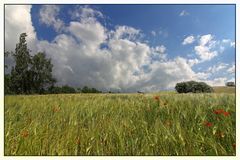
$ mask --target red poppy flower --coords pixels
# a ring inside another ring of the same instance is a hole
[[[221,114],[225,112],[223,109],[218,109],[213,111],[215,112],[213,113],[217,114]]]
[[[223,112],[224,116],[229,116],[231,114],[228,112],[224,112],[224,114]]]
[[[25,138],[29,136],[29,134],[28,130],[24,130],[21,132],[21,136]]]
[[[205,126],[210,127],[213,125],[211,122],[205,121],[204,124]]]
[[[57,106],[56,105],[53,109],[53,112],[59,112],[61,108]]]
[[[154,99],[157,101],[159,101],[160,97],[159,96],[155,96]]]
[[[232,145],[234,150],[236,149],[236,144],[235,143]]]

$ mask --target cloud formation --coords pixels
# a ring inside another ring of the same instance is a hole
[[[64,30],[64,22],[58,17],[59,15],[60,7],[56,5],[45,5],[41,7],[39,15],[40,17],[40,22],[50,27],[50,26],[54,26],[52,27],[58,32]]]
[[[186,10],[182,10],[179,15],[180,16],[185,16],[190,15]]]
[[[88,6],[81,6],[70,12],[72,19],[68,24],[64,24],[59,15],[61,8],[53,5],[49,6],[43,6],[40,10],[40,21],[45,25],[53,28],[59,33],[51,42],[44,40],[38,40],[31,21],[31,6],[12,6],[7,6],[6,15],[6,35],[5,39],[6,45],[5,50],[14,50],[15,45],[18,41],[17,39],[20,33],[25,32],[29,35],[27,41],[31,49],[38,51],[42,51],[46,52],[47,56],[51,58],[54,66],[53,73],[57,79],[59,85],[67,84],[76,87],[82,87],[86,85],[92,87],[103,90],[109,90],[127,92],[134,92],[139,90],[144,91],[157,91],[161,89],[166,89],[173,88],[177,82],[189,80],[200,80],[212,83],[209,79],[209,74],[202,72],[195,72],[191,67],[205,60],[210,60],[217,55],[217,51],[212,51],[215,41],[212,35],[203,35],[199,40],[198,45],[194,48],[200,59],[187,59],[182,57],[168,58],[167,50],[167,46],[160,44],[157,46],[152,46],[143,40],[144,35],[141,30],[133,27],[122,25],[116,26],[110,30],[102,25],[98,18],[104,18],[104,15],[99,11],[93,9]],[[194,37],[192,36],[186,40],[186,44],[193,43]],[[227,79],[213,79],[217,84]],[[26,16],[18,17],[23,14]],[[16,21],[11,20],[16,18]]]
[[[221,64],[214,65],[210,67],[209,67],[207,71],[213,74],[214,73],[215,73],[227,68],[228,66],[228,64],[223,63],[219,63]]]
[[[34,42],[36,39],[36,34],[34,28],[32,24],[30,12],[31,10],[31,6],[29,5],[5,5],[5,48],[6,48],[11,51],[14,51],[16,43],[18,43],[19,39],[19,35],[24,32],[28,33],[27,41],[29,42],[28,46],[32,47],[34,46]]]
[[[215,47],[216,42],[217,41],[213,40],[213,36],[210,34],[208,34],[206,35],[201,36],[200,40],[199,41],[198,46],[194,46],[196,47],[194,48],[196,52],[196,53],[202,61],[206,61],[210,60],[218,55],[218,52],[215,50],[212,49]]]
[[[195,40],[194,36],[190,36],[186,37],[182,43],[184,45],[190,44],[194,42]]]
[[[233,74],[235,73],[235,65],[233,63],[227,70],[228,73]]]

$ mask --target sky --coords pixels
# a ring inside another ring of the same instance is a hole
[[[140,91],[150,92],[154,91],[174,89],[176,83],[189,80],[202,81],[213,86],[220,86],[229,81],[235,81],[235,5],[5,5],[5,51],[14,51],[19,35],[24,32],[28,35],[27,39],[28,47],[33,55],[39,52],[45,52],[47,57],[51,59],[53,66],[53,74],[57,81],[57,85],[69,85],[75,87],[79,87],[88,86],[107,91],[133,92]],[[4,62],[10,65],[14,65],[12,57],[8,57]]]

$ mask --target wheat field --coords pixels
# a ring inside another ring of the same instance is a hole
[[[235,94],[220,93],[216,94],[181,94],[162,92],[164,93],[140,94],[69,94],[47,95],[31,95],[5,96],[4,120],[5,118],[4,131],[5,136],[4,141],[5,145],[4,149],[5,155],[105,155],[156,155],[160,156],[167,155],[235,155],[236,137],[236,133]]]

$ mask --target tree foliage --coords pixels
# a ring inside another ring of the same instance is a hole
[[[94,88],[90,88],[86,86],[85,85],[81,91],[83,93],[101,93],[101,91],[98,91],[98,90]]]
[[[205,83],[204,82],[188,81],[187,82],[183,82],[179,83],[176,84],[175,88],[178,93],[186,93],[190,92],[195,93],[208,93],[213,92],[213,88]]]
[[[58,94],[63,93],[103,93],[95,88],[90,88],[86,86],[85,86],[81,89],[82,88],[78,88],[76,89],[70,86],[66,85],[62,86],[53,86],[49,87],[48,93]]]
[[[15,61],[15,65],[16,66],[12,67],[11,74],[10,82],[11,80],[11,85],[10,87],[13,92],[18,94],[23,93],[30,93],[31,89],[30,78],[31,80],[30,73],[31,57],[29,53],[30,52],[28,48],[27,47],[26,38],[27,34],[25,33],[23,33],[20,35],[19,42],[16,46],[15,52],[13,53],[13,57]]]
[[[16,48],[15,51],[12,55],[14,59],[15,63],[15,67],[14,65],[11,70],[11,74],[7,75],[5,75],[5,93],[24,94],[37,93],[41,94],[42,93],[50,86],[54,84],[55,80],[52,75],[52,70],[53,66],[50,59],[47,59],[44,53],[38,53],[32,57],[30,54],[30,51],[27,46],[26,40],[27,34],[23,32],[20,36],[19,41],[20,42],[16,44]],[[5,56],[8,56],[10,52],[6,52]]]
[[[32,66],[30,71],[31,73],[33,85],[32,87],[33,87],[34,92],[39,93],[43,93],[45,90],[47,88],[54,84],[55,80],[52,75],[52,71],[53,65],[51,64],[51,60],[46,58],[46,57],[45,53],[39,52],[39,53],[33,56],[32,61]]]

